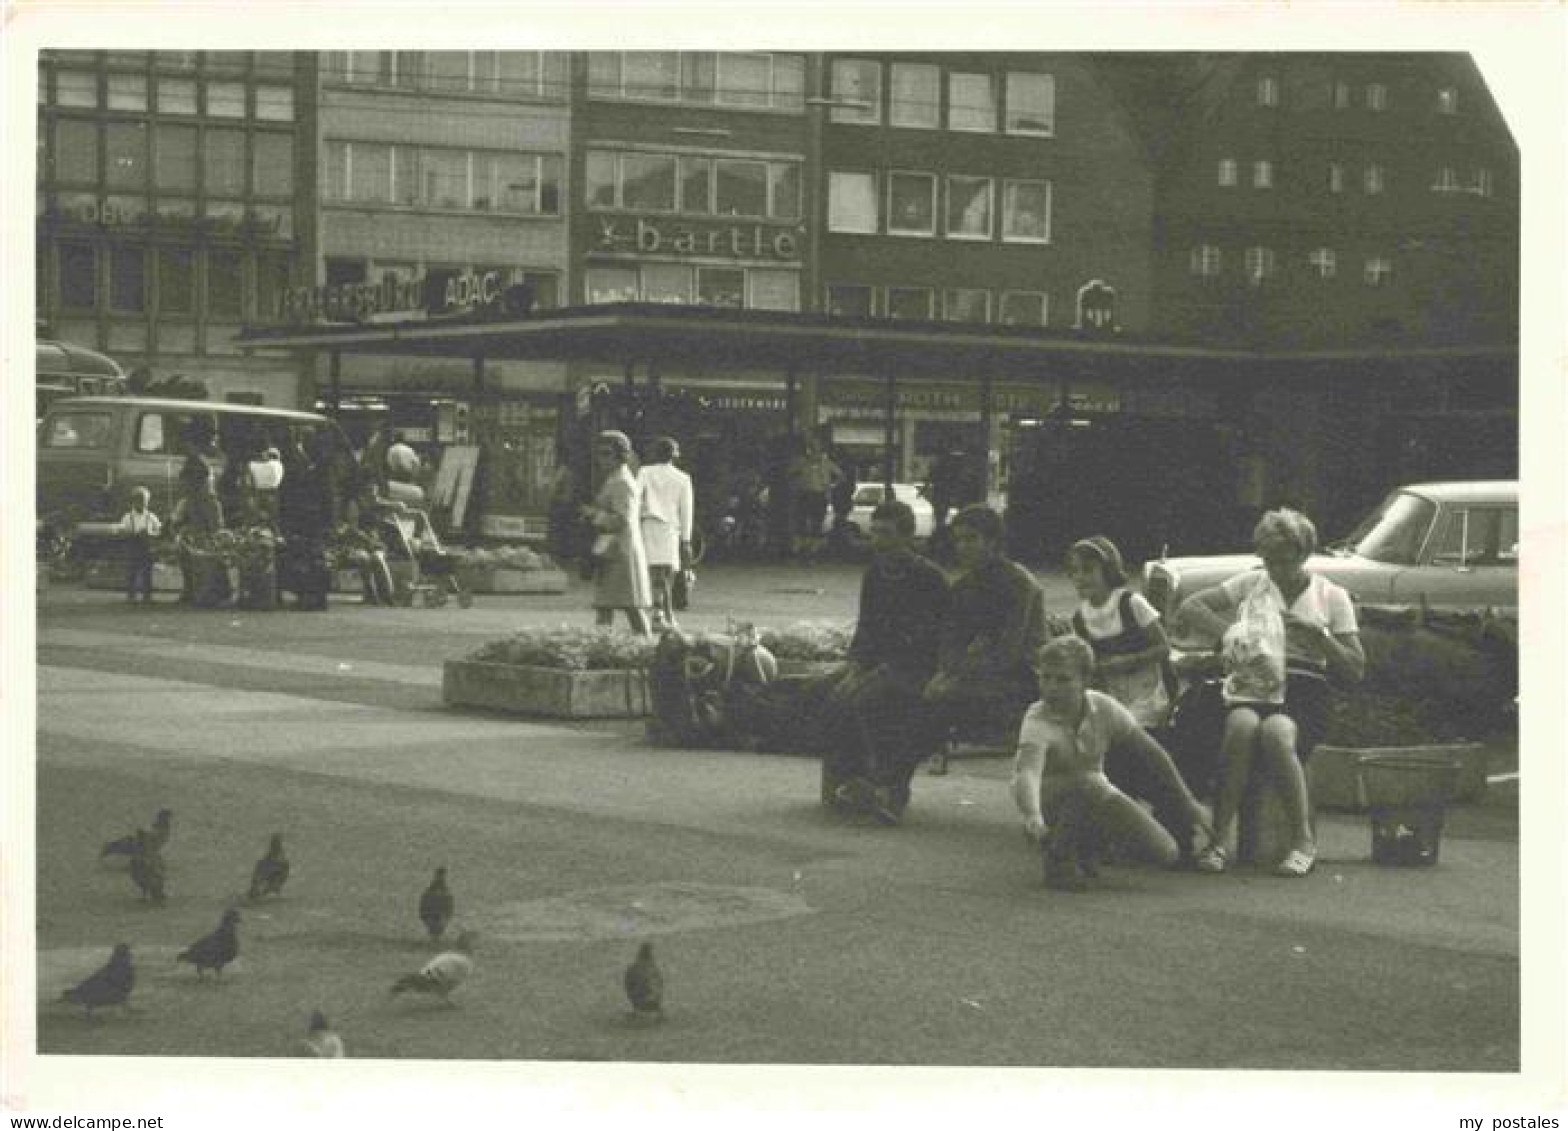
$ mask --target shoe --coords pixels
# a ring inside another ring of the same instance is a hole
[[[1301,878],[1310,874],[1315,865],[1315,849],[1304,851],[1300,849],[1292,849],[1274,869],[1275,876],[1291,878]]]
[[[1211,842],[1198,851],[1194,859],[1194,865],[1197,871],[1208,874],[1219,874],[1225,872],[1229,866],[1229,857],[1227,852],[1221,845]]]

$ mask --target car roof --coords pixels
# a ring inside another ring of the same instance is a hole
[[[1440,502],[1470,503],[1483,502],[1518,502],[1518,480],[1494,480],[1490,481],[1455,481],[1418,483],[1405,486],[1400,489]]]
[[[113,359],[96,351],[69,343],[37,339],[35,343],[35,366],[39,378],[50,375],[75,375],[125,377],[124,369]]]
[[[51,412],[77,407],[90,407],[128,405],[142,408],[219,415],[240,415],[301,422],[316,422],[327,419],[320,414],[293,410],[225,402],[194,401],[168,398],[98,396],[85,396],[58,400],[51,407]]]

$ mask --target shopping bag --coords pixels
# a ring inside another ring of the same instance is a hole
[[[1237,622],[1227,629],[1222,639],[1222,655],[1226,674],[1223,691],[1226,703],[1280,704],[1284,701],[1285,679],[1285,628],[1282,613],[1272,594],[1272,587],[1266,575],[1260,576],[1239,605]]]

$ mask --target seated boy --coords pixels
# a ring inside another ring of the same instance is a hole
[[[1179,856],[1176,842],[1151,814],[1112,784],[1103,772],[1107,751],[1126,749],[1155,765],[1180,799],[1195,831],[1207,832],[1208,815],[1183,782],[1168,754],[1140,727],[1128,710],[1114,699],[1087,686],[1094,669],[1093,649],[1079,637],[1057,637],[1039,649],[1036,668],[1041,698],[1027,710],[1020,731],[1012,791],[1029,835],[1040,844],[1047,886],[1076,890],[1096,871],[1093,859],[1097,844],[1115,840],[1134,855],[1163,866],[1173,865]]]

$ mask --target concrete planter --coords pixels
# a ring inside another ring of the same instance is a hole
[[[1366,792],[1360,769],[1362,759],[1373,756],[1397,759],[1439,757],[1453,759],[1460,764],[1458,787],[1454,800],[1458,802],[1477,802],[1484,796],[1487,783],[1487,747],[1477,742],[1398,747],[1349,748],[1321,745],[1314,751],[1308,766],[1309,791],[1315,806],[1363,813],[1368,808]]]
[[[86,572],[85,583],[88,588],[100,590],[124,590],[126,576],[126,566],[122,561],[101,559],[92,563]],[[182,589],[182,574],[178,565],[155,562],[152,573],[152,588],[155,593],[179,593]]]
[[[564,572],[555,568],[526,569],[490,566],[462,565],[458,567],[458,575],[463,584],[473,592],[484,594],[561,594],[568,590],[568,580]]]
[[[443,674],[443,701],[450,706],[472,706],[526,715],[565,718],[631,718],[647,716],[652,710],[645,672],[637,670],[574,671],[460,660],[445,662]]]
[[[815,678],[829,675],[843,665],[844,661],[840,660],[815,661],[811,660],[782,659],[777,661],[779,678]]]

